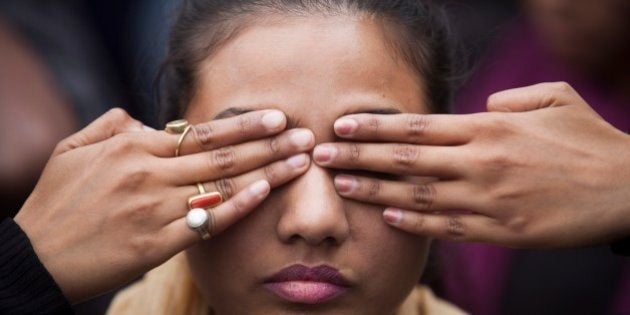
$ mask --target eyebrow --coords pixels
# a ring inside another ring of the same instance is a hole
[[[365,108],[352,111],[346,112],[341,116],[344,116],[354,114],[366,113],[371,114],[378,114],[387,115],[398,114],[403,113],[399,110],[394,108],[383,108],[378,107],[374,108]],[[250,112],[254,111],[255,109],[239,107],[231,107],[222,111],[213,118],[213,120],[221,119],[236,116]],[[287,115],[287,129],[297,128],[301,126],[300,120],[294,117]]]

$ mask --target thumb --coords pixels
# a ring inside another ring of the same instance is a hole
[[[488,112],[520,112],[531,111],[543,108],[582,104],[586,105],[586,103],[570,85],[564,82],[556,82],[552,83],[544,83],[501,91],[493,94],[488,98],[487,105]]]
[[[78,132],[61,141],[54,150],[53,156],[81,147],[100,142],[121,133],[130,132],[139,132],[153,129],[134,119],[124,110],[120,108],[113,108],[101,116],[84,128]]]

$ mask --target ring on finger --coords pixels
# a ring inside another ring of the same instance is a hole
[[[201,194],[205,194],[206,192],[204,187],[202,183],[197,183],[197,187],[199,191],[200,196]]]
[[[165,132],[169,133],[170,134],[182,134],[189,125],[188,121],[184,119],[179,119],[177,120],[171,121],[166,124],[165,128]]]
[[[177,157],[181,154],[180,153],[181,146],[187,134],[188,134],[192,127],[192,125],[188,125],[181,134],[178,140],[175,152],[175,157]]]
[[[216,192],[212,192],[195,195],[188,198],[188,208],[191,209],[197,208],[208,209],[217,206],[223,202],[223,198],[220,193],[215,191]]]
[[[214,214],[210,211],[204,209],[198,208],[194,208],[189,211],[186,216],[186,223],[189,228],[199,233],[202,240],[206,240],[210,238],[214,229]]]

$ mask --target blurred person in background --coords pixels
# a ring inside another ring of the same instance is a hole
[[[104,113],[108,108],[125,103],[120,84],[111,64],[110,57],[93,29],[82,1],[6,1],[0,1],[0,90],[0,122],[4,131],[0,134],[0,218],[14,215],[34,185],[56,143]]]
[[[459,113],[485,112],[488,96],[499,91],[547,81],[566,81],[607,121],[618,129],[627,132],[630,128],[630,52],[630,2],[621,0],[596,1],[592,0],[529,0],[523,2],[525,16],[516,20],[495,43],[488,48],[475,73],[457,97],[455,111]],[[614,256],[606,246],[548,252],[515,250],[489,245],[442,242],[439,247],[443,296],[474,314],[630,314],[630,262],[626,259]]]
[[[14,216],[32,190],[54,147],[59,141],[80,129],[112,107],[124,107],[138,117],[145,119],[142,108],[135,108],[135,98],[128,96],[129,84],[122,75],[133,72],[122,70],[123,65],[115,48],[121,50],[126,47],[108,39],[107,35],[116,40],[126,39],[122,34],[127,26],[120,21],[130,9],[109,1],[76,1],[0,0],[0,124],[2,128],[0,135],[0,220]],[[112,297],[107,295],[93,301],[75,306],[76,314],[88,314],[103,313]],[[116,30],[113,25],[120,25],[121,31]]]

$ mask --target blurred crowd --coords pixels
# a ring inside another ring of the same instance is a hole
[[[123,107],[133,116],[153,127],[159,126],[159,109],[155,101],[153,83],[165,54],[169,25],[176,15],[178,0],[41,1],[33,0],[0,0],[0,180],[0,218],[14,215],[34,186],[50,153],[58,141],[74,132],[112,107]],[[467,67],[453,109],[458,113],[484,111],[487,96],[496,91],[548,81],[567,81],[608,121],[620,130],[630,130],[630,22],[630,2],[623,0],[587,0],[467,1],[443,0],[452,17],[454,29],[461,42]],[[630,265],[628,259],[615,257],[604,247],[549,252],[512,250],[482,244],[459,244],[442,242],[435,246],[430,271],[424,280],[439,294],[473,314],[630,314]],[[106,296],[77,306],[77,313],[93,314],[104,312],[110,296]]]

